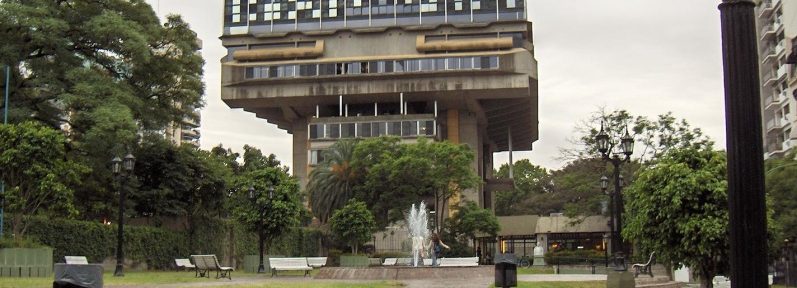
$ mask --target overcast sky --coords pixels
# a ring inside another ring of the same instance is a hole
[[[515,159],[530,158],[533,163],[555,170],[566,164],[557,159],[559,148],[566,146],[576,123],[601,107],[609,109],[626,109],[633,114],[653,117],[672,110],[677,118],[684,118],[716,141],[718,149],[725,149],[724,110],[718,1],[670,0],[665,1],[643,0],[573,0],[559,1],[528,0],[529,20],[533,22],[535,56],[539,63],[539,118],[540,140],[534,143],[534,152],[515,152]],[[260,148],[265,153],[275,153],[284,164],[292,164],[290,135],[252,114],[228,108],[220,99],[220,59],[225,53],[218,38],[222,32],[223,0],[186,1],[182,0],[147,0],[161,16],[172,13],[181,14],[203,42],[202,53],[205,59],[206,105],[201,114],[201,147],[207,149],[220,144],[240,152],[245,143]],[[507,161],[507,153],[497,153],[495,158],[497,166]]]

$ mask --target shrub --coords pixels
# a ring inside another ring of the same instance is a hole
[[[598,262],[602,263],[606,260],[604,251],[581,249],[578,250],[567,250],[551,251],[545,254],[544,257],[546,264],[551,265],[568,265],[589,264]]]

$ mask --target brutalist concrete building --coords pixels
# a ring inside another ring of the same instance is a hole
[[[304,185],[313,166],[323,160],[321,152],[339,139],[395,135],[410,141],[422,137],[467,144],[478,155],[471,167],[486,181],[480,188],[462,192],[462,196],[491,209],[493,205],[492,191],[512,184],[492,180],[493,152],[531,150],[533,142],[538,139],[538,112],[537,63],[535,59],[531,23],[527,20],[525,1],[519,0],[225,0],[223,44],[229,53],[222,59],[222,99],[232,108],[242,108],[293,134],[293,172]]]

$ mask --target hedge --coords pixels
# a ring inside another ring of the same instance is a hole
[[[144,226],[125,225],[125,258],[138,263],[145,263],[149,269],[165,269],[173,267],[174,258],[186,258],[192,254],[214,254],[223,259],[233,252],[238,264],[242,264],[244,255],[258,254],[257,235],[247,231],[233,221],[221,219],[206,219],[199,222],[191,238],[188,231],[183,231]],[[117,226],[94,222],[36,217],[27,217],[23,220],[31,222],[25,237],[54,249],[54,262],[61,262],[65,255],[77,255],[86,256],[91,263],[100,263],[115,256]],[[318,256],[319,231],[305,228],[295,228],[273,242],[269,250],[273,254],[296,256]]]
[[[544,255],[545,263],[548,265],[575,265],[599,263],[604,263],[606,259],[606,255],[603,251],[580,249],[578,250],[567,250],[553,251],[549,252]]]

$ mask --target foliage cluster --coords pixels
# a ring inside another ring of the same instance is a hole
[[[238,223],[231,220],[205,219],[199,229],[190,236],[188,231],[143,226],[125,225],[125,254],[127,259],[146,264],[150,268],[161,269],[172,268],[174,258],[186,258],[192,254],[216,254],[221,259],[233,253],[239,264],[245,255],[257,254],[256,235],[248,231]],[[38,247],[42,245],[52,247],[54,252],[54,262],[62,262],[65,255],[84,255],[93,263],[99,263],[115,255],[117,225],[105,225],[95,222],[60,219],[52,219],[41,217],[25,217],[24,221],[30,224],[29,237],[22,246],[10,239],[3,239],[7,247]],[[322,234],[316,229],[294,228],[277,238],[271,248],[271,252],[289,256],[318,256],[318,242]],[[193,246],[189,245],[190,238],[194,238]],[[234,252],[229,249],[235,247]]]
[[[606,260],[606,254],[602,251],[587,249],[579,249],[577,250],[565,250],[549,251],[544,255],[545,263],[548,265],[578,265],[596,263],[604,263]]]
[[[364,202],[351,199],[348,204],[340,209],[336,210],[330,220],[331,231],[340,239],[346,241],[352,248],[352,254],[358,254],[358,247],[369,240],[375,229],[376,224],[373,216]]]

